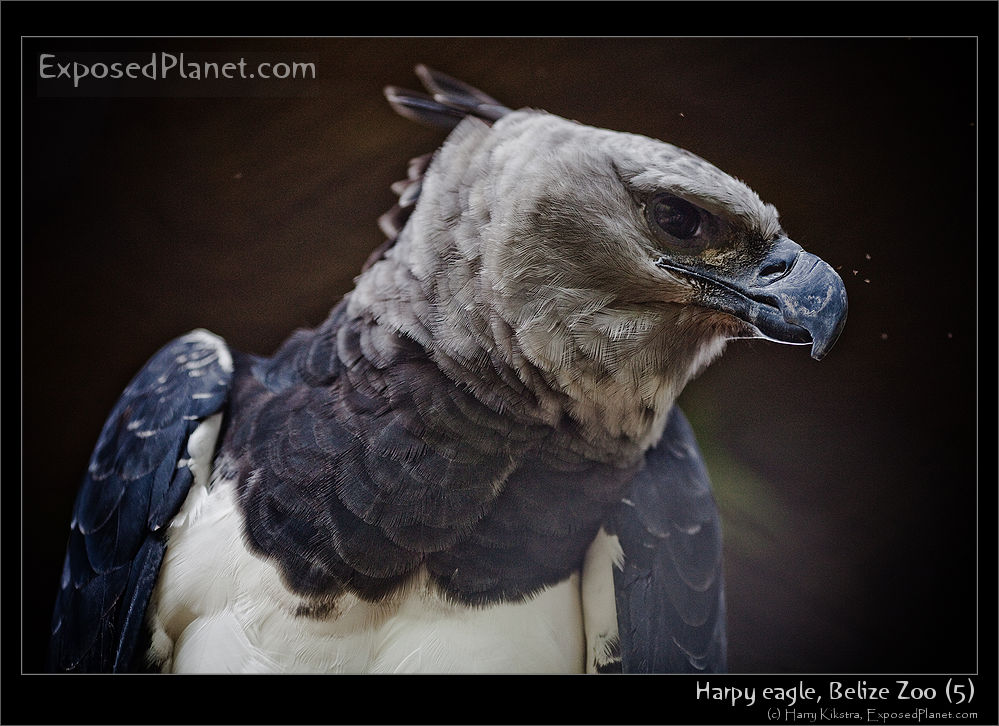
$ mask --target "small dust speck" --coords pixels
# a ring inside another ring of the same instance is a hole
[[[947,338],[950,339],[954,338],[953,337],[953,333],[949,332],[947,334]]]
[[[881,340],[884,341],[888,339],[888,335],[887,332],[882,332],[880,338],[881,336]]]
[[[865,256],[865,257],[867,260],[871,260],[871,256],[870,253],[866,253]]]
[[[685,114],[682,112],[680,112],[679,115],[681,118],[685,118]]]
[[[232,177],[233,179],[238,180],[242,179],[243,175],[241,172],[236,172]]]
[[[853,275],[857,275],[859,271],[857,270],[852,270]]]
[[[868,284],[870,283],[870,279],[866,278],[865,277],[864,282]]]

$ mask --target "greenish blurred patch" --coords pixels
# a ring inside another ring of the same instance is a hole
[[[694,430],[712,483],[714,495],[721,514],[726,551],[752,559],[768,557],[780,539],[781,522],[785,519],[788,506],[782,499],[779,490],[758,473],[731,455],[720,442],[711,407],[695,406],[684,410]]]
[[[701,447],[709,473],[712,479],[714,494],[722,517],[726,549],[732,552],[747,555],[764,556],[779,538],[779,525],[781,514],[786,508],[781,505],[778,491],[755,472],[732,457],[721,447],[714,445],[710,440]]]

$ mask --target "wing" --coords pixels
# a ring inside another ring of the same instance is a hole
[[[720,519],[711,491],[709,478],[690,426],[678,407],[674,407],[660,443],[646,455],[646,465],[632,483],[630,494],[616,507],[611,524],[623,552],[623,564],[613,569],[622,672],[724,672],[726,659],[725,610]]]
[[[217,428],[208,427],[191,439],[202,422],[219,412],[228,397],[233,363],[224,341],[200,329],[173,341],[157,352],[128,385],[104,425],[75,503],[65,561],[53,616],[48,669],[55,671],[129,671],[142,665],[132,661],[143,634],[144,613],[166,548],[165,529],[184,501],[193,478],[192,466],[212,456]],[[203,433],[212,431],[208,447]]]

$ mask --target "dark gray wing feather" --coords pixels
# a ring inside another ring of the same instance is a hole
[[[615,508],[611,523],[624,553],[623,567],[614,571],[622,672],[724,672],[726,665],[726,639],[721,527],[718,511],[711,492],[710,481],[692,431],[682,412],[675,406],[660,443],[646,455],[646,467],[634,478],[628,496]]]
[[[386,87],[385,94],[393,108],[402,116],[421,123],[452,128],[467,116],[474,116],[488,122],[492,122],[509,113],[510,109],[483,92],[461,81],[423,65],[418,65],[414,70],[430,95],[393,86]]]
[[[231,366],[220,362],[220,356],[229,357],[219,339],[200,331],[171,342],[155,354],[128,385],[103,427],[75,503],[63,572],[53,615],[48,668],[54,671],[126,671],[142,667],[133,656],[142,637],[145,612],[166,547],[165,531],[188,493],[192,478],[187,448],[190,435],[203,420],[222,409],[230,388]]]

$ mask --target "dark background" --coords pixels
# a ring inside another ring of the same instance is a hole
[[[850,319],[836,348],[819,364],[803,348],[738,340],[681,398],[706,454],[725,522],[731,671],[783,673],[952,673],[978,670],[978,538],[993,552],[992,534],[978,532],[978,310],[982,301],[993,324],[994,299],[981,300],[978,284],[978,44],[974,38],[890,38],[516,38],[261,40],[28,40],[24,42],[22,316],[22,671],[40,670],[75,488],[107,414],[130,377],[163,343],[197,326],[211,329],[235,348],[268,355],[296,327],[317,325],[346,290],[368,254],[382,239],[375,219],[394,202],[389,183],[404,177],[407,159],[437,147],[444,135],[396,116],[381,96],[385,84],[418,87],[411,68],[420,61],[468,81],[513,107],[533,106],[592,125],[649,135],[689,149],[745,181],[778,209],[789,236],[839,269],[850,293]],[[232,88],[158,82],[129,99],[127,87],[98,86],[70,98],[37,83],[38,52],[186,52],[315,62],[319,79],[292,84],[234,84]],[[995,571],[984,571],[990,593]]]

